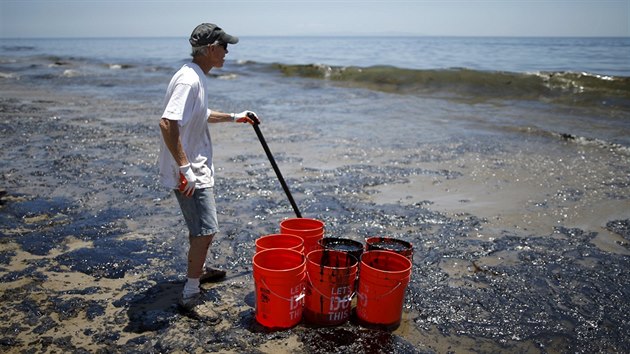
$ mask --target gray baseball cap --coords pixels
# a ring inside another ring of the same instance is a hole
[[[231,44],[235,44],[239,41],[238,37],[229,35],[216,25],[211,23],[202,23],[195,28],[192,33],[189,39],[190,44],[194,47],[202,46],[212,44],[217,41]]]

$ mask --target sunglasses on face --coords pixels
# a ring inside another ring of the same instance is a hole
[[[212,45],[217,45],[221,47],[225,50],[227,50],[228,43],[223,42],[219,41],[217,41]]]

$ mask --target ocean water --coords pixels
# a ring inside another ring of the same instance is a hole
[[[230,46],[225,68],[211,70],[211,106],[226,111],[249,108],[275,122],[317,119],[319,123],[333,125],[340,120],[357,122],[352,132],[343,129],[330,132],[344,138],[360,134],[394,143],[401,140],[399,132],[387,133],[388,127],[379,130],[367,129],[357,132],[357,127],[371,126],[385,117],[392,120],[403,119],[422,126],[408,139],[441,140],[446,136],[480,134],[539,134],[626,148],[630,147],[630,38],[477,38],[455,37],[243,37],[238,45]],[[0,79],[55,90],[64,90],[93,96],[128,100],[160,106],[165,87],[174,71],[190,59],[186,38],[110,38],[102,39],[0,39]]]

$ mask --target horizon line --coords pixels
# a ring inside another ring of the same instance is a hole
[[[252,35],[239,35],[238,38],[293,38],[316,37],[339,38],[380,38],[405,37],[412,38],[416,37],[453,38],[630,38],[630,35],[442,35],[434,34],[430,35],[422,34],[382,34],[376,35],[364,34],[342,35],[320,34],[277,35],[263,35],[256,34]],[[158,39],[185,38],[189,36],[167,35],[169,36],[38,36],[16,37],[4,37],[0,36],[0,40],[53,39]]]

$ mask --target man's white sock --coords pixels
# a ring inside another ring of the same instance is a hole
[[[183,292],[183,297],[185,298],[190,297],[200,292],[200,279],[198,278],[187,278],[187,281],[184,287]]]

